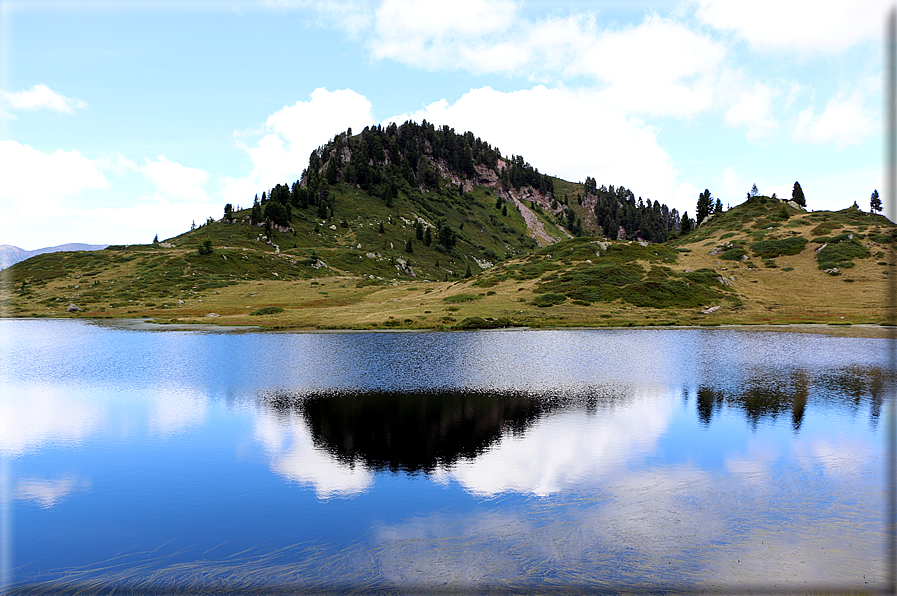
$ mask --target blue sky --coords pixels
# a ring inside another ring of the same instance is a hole
[[[220,218],[225,202],[249,206],[255,193],[298,179],[312,150],[345,129],[409,118],[471,131],[508,155],[519,154],[543,172],[578,182],[589,176],[693,214],[699,191],[707,188],[726,205],[740,203],[754,182],[763,193],[789,197],[795,180],[800,181],[810,209],[841,209],[856,201],[866,211],[873,188],[882,191],[882,51],[885,14],[891,4],[883,1],[699,0],[640,2],[485,0],[373,0],[87,1],[0,0],[0,243],[31,249],[65,243],[144,243],[178,234],[209,217]]]

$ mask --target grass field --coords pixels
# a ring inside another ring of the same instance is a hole
[[[35,257],[1,272],[0,311],[6,317],[154,317],[158,322],[250,325],[281,329],[455,329],[510,326],[547,327],[660,326],[687,325],[886,324],[889,319],[888,299],[894,268],[894,225],[882,216],[872,216],[853,208],[835,212],[802,212],[761,196],[712,219],[693,233],[665,244],[603,241],[595,238],[576,238],[534,250],[515,248],[489,266],[471,266],[471,278],[463,277],[461,267],[486,259],[476,246],[486,246],[486,227],[466,219],[464,248],[448,253],[420,245],[408,254],[401,239],[414,233],[411,219],[391,212],[360,214],[347,227],[310,221],[295,226],[296,234],[275,232],[272,246],[260,239],[261,229],[247,224],[212,223],[170,241],[170,249],[159,244],[112,248],[95,252],[52,253]],[[480,203],[479,214],[493,215],[495,199],[480,189],[456,198]],[[508,217],[514,238],[521,238],[522,216],[515,212]],[[197,249],[205,238],[213,241],[214,253],[200,256]],[[380,220],[392,231],[378,232]],[[82,310],[67,313],[70,303]],[[410,215],[410,204],[398,209]]]

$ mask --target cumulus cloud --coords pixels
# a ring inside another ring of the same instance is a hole
[[[456,62],[459,57],[466,67],[483,72],[506,71],[509,64],[502,59],[509,57],[500,52],[486,52],[486,56],[476,52],[496,43],[489,37],[505,32],[514,20],[517,5],[506,0],[490,2],[483,0],[459,0],[449,3],[436,3],[425,0],[385,0],[375,13],[375,34],[371,46],[374,58],[389,58],[417,67],[439,69]]]
[[[698,0],[696,15],[699,20],[719,30],[730,31],[748,42],[754,51],[774,53],[784,50],[802,55],[819,54],[837,54],[858,44],[878,41],[882,33],[886,13],[892,3],[885,0],[835,0],[821,4],[812,0],[791,0],[784,2],[777,0],[756,0],[752,2],[732,2],[728,0]]]
[[[793,125],[792,137],[795,141],[813,144],[835,144],[839,149],[849,145],[859,145],[867,137],[875,133],[877,129],[875,119],[865,106],[864,95],[857,90],[849,94],[843,93],[829,100],[823,113],[817,116],[812,106],[799,113]]]
[[[208,179],[208,174],[204,170],[185,166],[168,160],[163,155],[159,155],[157,162],[145,157],[145,165],[140,169],[153,183],[167,199],[180,199],[185,201],[204,202],[209,200],[207,193],[201,187]]]
[[[779,124],[772,115],[773,107],[773,100],[777,93],[772,87],[764,84],[757,84],[754,88],[737,99],[733,105],[726,111],[724,116],[726,124],[737,127],[745,127],[748,139],[762,139],[771,137],[779,128]]]
[[[76,110],[86,108],[87,104],[80,99],[66,97],[54,91],[43,84],[38,84],[27,90],[10,92],[0,90],[0,106],[15,111],[30,111],[42,109],[71,114]]]
[[[294,9],[311,10],[314,15],[318,25],[336,27],[342,29],[353,36],[368,28],[373,18],[373,10],[368,2],[361,0],[263,0],[262,3],[265,7],[277,9]]]
[[[606,105],[595,91],[537,86],[531,89],[502,93],[489,87],[471,90],[452,105],[445,100],[435,102],[416,112],[391,117],[388,121],[402,122],[407,119],[448,125],[460,131],[470,130],[501,149],[505,155],[518,154],[542,171],[573,181],[581,181],[592,175],[602,184],[624,184],[638,195],[668,203],[676,183],[676,172],[667,153],[658,143],[656,129],[635,118],[626,117],[617,110]]]
[[[319,87],[312,92],[310,101],[297,101],[294,105],[284,107],[267,118],[264,127],[265,134],[254,146],[238,143],[248,154],[252,163],[252,172],[241,178],[224,178],[224,192],[225,200],[246,203],[255,194],[281,183],[288,183],[298,179],[307,164],[311,152],[328,141],[336,132],[352,127],[356,132],[373,123],[372,106],[367,98],[349,89],[332,91]]]
[[[78,194],[85,190],[107,188],[109,183],[102,171],[109,165],[103,160],[89,159],[76,150],[65,151],[60,149],[52,153],[46,153],[12,140],[2,140],[0,144],[0,179],[3,183],[0,187],[0,197],[8,201],[17,203],[32,202],[36,200],[48,201]]]

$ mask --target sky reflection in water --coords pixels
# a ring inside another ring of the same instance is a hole
[[[87,582],[143,589],[210,586],[246,589],[274,584],[310,589],[332,586],[469,589],[500,586],[582,589],[699,587],[723,591],[734,586],[870,588],[884,583],[884,402],[893,385],[886,340],[720,330],[624,330],[385,334],[244,334],[130,331],[71,321],[0,321],[0,451],[3,461],[3,577],[7,587],[83,586]]]

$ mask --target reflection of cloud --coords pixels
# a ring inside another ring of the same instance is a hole
[[[17,456],[48,443],[66,441],[80,441],[93,431],[104,412],[95,402],[91,403],[76,396],[56,393],[56,388],[46,385],[31,384],[26,386],[5,386],[0,389],[0,455],[8,457]]]
[[[755,481],[723,470],[716,473],[684,465],[630,469],[623,466],[603,480],[597,489],[570,498],[489,500],[487,509],[476,508],[461,517],[436,513],[374,528],[373,569],[361,569],[361,574],[376,574],[399,586],[468,588],[475,585],[527,586],[532,587],[547,578],[562,585],[597,591],[628,586],[642,592],[651,585],[711,588],[721,593],[753,586],[759,591],[801,588],[807,590],[875,586],[884,581],[884,535],[881,522],[881,498],[867,482],[834,482],[818,475],[766,476],[766,489],[758,491]]]
[[[610,408],[599,408],[593,415],[573,410],[549,416],[536,423],[522,435],[506,435],[499,444],[473,460],[465,460],[437,473],[439,479],[453,478],[474,494],[491,495],[507,491],[546,495],[573,488],[583,484],[592,485],[599,478],[627,465],[636,454],[648,452],[668,426],[672,413],[672,400],[659,400],[654,392],[623,403],[617,402]]]
[[[20,479],[16,484],[14,495],[16,499],[34,501],[44,508],[50,508],[67,495],[75,491],[89,488],[91,483],[87,480],[81,480],[71,475],[52,480],[33,478]]]
[[[257,438],[262,444],[271,459],[271,467],[273,471],[291,480],[314,486],[318,498],[324,499],[336,496],[349,496],[363,492],[371,486],[373,479],[371,472],[365,467],[358,464],[351,466],[337,461],[325,451],[316,447],[302,418],[298,416],[279,416],[267,411],[262,411],[257,416],[255,433]]]
[[[873,470],[877,470],[880,466],[877,459],[877,454],[873,446],[855,437],[840,435],[833,437],[815,438],[800,442],[795,445],[796,457],[799,463],[804,467],[811,470],[816,466],[821,464],[826,473],[831,476],[845,479],[852,476]]]
[[[164,435],[173,433],[199,424],[205,419],[207,411],[207,402],[197,395],[189,395],[179,391],[163,392],[156,394],[153,412],[150,416],[149,425]]]

